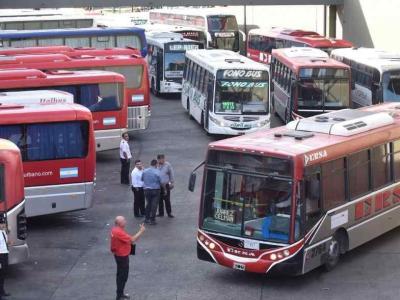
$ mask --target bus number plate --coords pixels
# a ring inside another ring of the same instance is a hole
[[[245,271],[245,265],[243,264],[234,262],[233,267],[234,269],[242,271]]]

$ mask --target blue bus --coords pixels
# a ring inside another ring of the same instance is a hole
[[[0,30],[0,48],[8,48],[44,46],[51,46],[64,45],[72,47],[85,47],[102,48],[125,47],[130,47],[140,49],[142,56],[145,57],[147,53],[147,46],[144,29],[134,27],[116,28],[91,27],[93,28],[65,29],[31,30]]]

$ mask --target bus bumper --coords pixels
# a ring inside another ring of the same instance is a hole
[[[88,182],[84,183],[80,183],[29,187],[25,187],[26,202],[25,205],[25,212],[27,217],[31,217],[79,210],[91,208],[93,202],[94,184],[93,182]]]
[[[141,130],[147,129],[148,127],[151,114],[148,104],[143,106],[132,106],[128,107],[128,131]]]
[[[15,264],[20,263],[26,261],[29,257],[29,249],[25,239],[26,239],[26,219],[24,211],[25,204],[25,200],[19,204],[9,211],[7,213],[7,219],[9,232],[8,236],[12,244],[9,248],[9,264]]]
[[[162,82],[160,82],[160,93],[181,93],[182,91],[182,83],[166,81]]]
[[[251,128],[236,129],[229,126],[229,124],[224,125],[220,124],[217,124],[210,120],[208,128],[208,132],[211,134],[222,135],[241,135],[255,132],[262,129],[266,129],[270,128],[270,124],[269,120],[266,120],[264,125],[258,126],[254,125],[256,124],[251,124]]]
[[[122,134],[127,131],[125,128],[119,128],[119,129],[97,130],[95,130],[95,132],[96,152],[99,152],[114,149],[118,149],[120,145],[121,139]]]

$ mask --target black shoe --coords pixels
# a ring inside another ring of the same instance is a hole
[[[157,225],[156,221],[152,221],[148,224],[153,225]]]
[[[164,214],[157,214],[157,217],[164,217]]]
[[[170,218],[174,218],[175,217],[171,214],[168,214],[169,219]]]
[[[116,300],[123,300],[130,299],[130,296],[127,294],[125,294],[119,297],[117,296]]]

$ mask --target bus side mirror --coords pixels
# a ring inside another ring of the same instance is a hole
[[[189,178],[188,189],[190,192],[194,192],[196,180],[196,174],[197,173],[193,172],[191,173]]]

